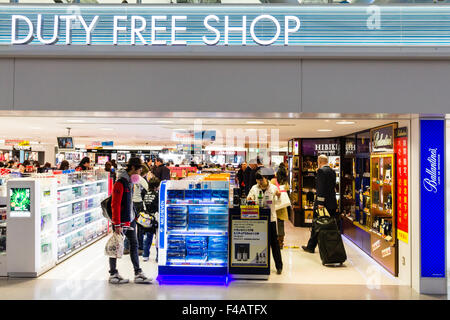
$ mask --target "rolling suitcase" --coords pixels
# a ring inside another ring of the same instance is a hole
[[[329,216],[326,210],[319,210],[319,217],[316,219],[314,227],[318,233],[318,244],[320,256],[323,265],[332,264],[338,264],[342,265],[346,260],[347,258],[341,235],[338,229],[335,219]]]

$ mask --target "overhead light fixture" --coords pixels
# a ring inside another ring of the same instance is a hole
[[[316,131],[321,132],[330,132],[333,130],[329,129],[319,129]]]
[[[73,123],[83,123],[87,121],[80,119],[69,119],[67,120],[66,121],[66,122]]]
[[[250,124],[264,124],[264,122],[262,121],[248,121],[245,123]]]
[[[157,123],[168,124],[173,123],[173,121],[165,120],[160,120],[158,121],[157,122]]]
[[[336,122],[336,124],[341,125],[348,125],[355,124],[355,122],[353,121],[340,121]]]

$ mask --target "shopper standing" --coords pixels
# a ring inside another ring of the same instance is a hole
[[[269,205],[270,211],[269,235],[268,235],[272,253],[275,264],[277,271],[277,275],[282,273],[283,266],[280,248],[279,243],[277,237],[277,217],[275,209],[275,203],[276,199],[280,197],[281,194],[276,186],[270,183],[267,177],[273,174],[273,170],[264,168],[257,172],[255,176],[257,184],[252,187],[247,198],[249,200],[257,200],[261,192],[264,199],[269,199],[273,202]]]
[[[143,165],[140,177],[139,182],[134,185],[133,198],[132,200],[135,211],[138,216],[146,210],[144,205],[143,198],[149,190],[148,183],[144,177],[147,175],[148,171],[147,167]],[[143,253],[144,248],[143,237],[143,231],[141,226],[137,223],[137,228],[139,255]]]
[[[75,170],[78,171],[83,171],[90,170],[90,158],[88,157],[84,157],[80,162],[78,166],[77,166]]]
[[[151,245],[152,247],[153,238],[157,231],[158,220],[159,200],[159,194],[158,190],[159,184],[159,180],[155,177],[149,180],[148,185],[149,190],[144,197],[144,204],[146,213],[153,218],[154,223],[151,224],[150,227],[145,227],[138,224],[138,230],[140,230],[139,237],[142,237],[143,245],[143,261],[147,261],[149,260]],[[156,244],[156,262],[158,259],[158,247]]]
[[[285,228],[285,221],[289,219],[288,214],[288,208],[285,207],[276,211],[277,217],[277,222],[278,240],[281,250],[284,246]],[[271,183],[277,186],[277,189],[283,186],[283,190],[280,192],[286,192],[289,190],[289,186],[287,177],[287,173],[283,163],[281,163],[276,174],[276,177],[272,179]]]
[[[68,161],[67,160],[63,160],[60,165],[59,170],[69,170],[70,166]]]
[[[238,182],[238,183],[240,190],[240,195],[242,196],[243,193],[245,193],[245,188],[244,173],[247,167],[247,163],[244,161],[240,166],[240,168],[237,173],[236,175]]]
[[[337,221],[337,206],[335,186],[336,186],[336,173],[328,164],[328,157],[324,155],[320,155],[318,158],[318,168],[316,176],[316,199],[314,205],[314,219],[318,218],[318,209],[326,208],[331,217],[334,217]],[[314,253],[315,248],[318,243],[318,234],[312,227],[310,238],[306,246],[302,246],[303,250],[310,253]]]
[[[132,202],[133,190],[133,184],[139,183],[142,164],[140,159],[133,157],[128,162],[126,169],[119,171],[117,182],[113,186],[112,198],[111,202],[113,227],[114,232],[120,234],[124,233],[130,244],[130,256],[133,266],[135,274],[134,283],[151,283],[152,279],[146,277],[139,266],[138,245],[136,230],[135,214]],[[127,283],[130,281],[120,276],[116,266],[117,262],[117,258],[109,258],[110,270],[109,282],[115,284]]]
[[[114,167],[113,167],[111,162],[106,162],[105,165],[104,171],[105,169],[105,171],[110,173],[110,177],[113,181],[114,184],[116,180],[116,173],[114,169]]]
[[[170,180],[170,169],[165,166],[162,159],[161,158],[157,158],[155,162],[156,166],[156,168],[154,174],[160,181],[166,180]]]
[[[251,188],[250,187],[250,180],[253,168],[252,170],[253,165],[251,160],[249,163],[243,173],[243,181],[245,186],[244,191],[245,189],[245,195],[249,195],[248,194]]]

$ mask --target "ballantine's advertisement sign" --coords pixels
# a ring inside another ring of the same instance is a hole
[[[394,131],[397,125],[393,124],[390,125],[374,129],[371,130],[371,136],[372,152],[393,152],[394,146]]]
[[[445,277],[446,269],[446,260],[445,253],[446,249],[445,200],[445,158],[444,160],[445,146],[444,142],[445,134],[445,120],[420,120],[420,163],[421,169],[420,217],[421,223],[420,227],[421,251],[421,269],[422,277]]]
[[[440,155],[437,148],[428,148],[429,154],[427,159],[429,166],[425,170],[428,177],[423,179],[423,185],[425,189],[429,192],[437,193],[438,191],[437,187],[441,184],[441,168],[439,167],[440,159]]]

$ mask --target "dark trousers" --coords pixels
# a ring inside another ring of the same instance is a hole
[[[139,274],[142,270],[141,270],[139,265],[138,246],[136,228],[136,222],[134,221],[130,223],[130,225],[133,229],[127,229],[124,232],[125,237],[128,239],[130,248],[130,254],[131,262],[132,262],[135,273],[135,275]],[[110,274],[112,275],[118,272],[116,265],[117,263],[117,258],[109,258],[110,270]]]
[[[277,229],[276,222],[270,222],[269,225],[269,240],[273,258],[275,262],[275,265],[277,270],[282,270],[283,266],[280,247],[279,244],[277,236]]]
[[[311,233],[310,238],[307,245],[308,249],[313,250],[311,251],[315,250],[316,247],[318,243],[318,235],[320,235],[316,231],[314,227],[311,228]],[[339,225],[338,216],[339,215],[334,214],[332,214],[336,212],[336,209],[332,210],[327,208],[327,210],[330,214],[336,221],[337,225]],[[318,215],[317,212],[317,208],[315,208],[314,211],[313,220],[317,219]]]

